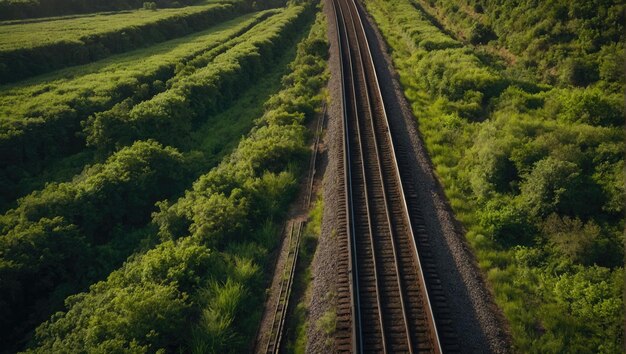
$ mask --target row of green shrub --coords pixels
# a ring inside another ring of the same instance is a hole
[[[162,146],[154,141],[138,142],[108,158],[106,162],[89,167],[72,181],[64,183],[50,183],[42,190],[33,193],[20,200],[18,206],[0,217],[0,279],[0,309],[0,340],[7,345],[16,341],[23,333],[50,315],[50,310],[59,306],[59,301],[74,291],[86,287],[84,283],[101,271],[121,262],[136,245],[137,240],[126,235],[131,229],[140,227],[148,223],[155,202],[180,193],[194,175],[195,159],[184,156],[173,148]],[[111,246],[111,241],[116,239],[118,244]]]
[[[609,90],[622,93],[620,84],[624,82],[624,69],[622,63],[624,55],[623,40],[626,5],[618,2],[600,0],[584,1],[553,0],[540,2],[532,1],[507,2],[484,0],[469,0],[464,3],[448,0],[423,0],[422,3],[435,9],[445,16],[446,22],[452,24],[465,39],[474,44],[492,42],[505,48],[518,56],[514,65],[517,72],[529,72],[530,76],[551,84],[585,86],[597,82],[603,82]]]
[[[116,53],[120,53],[196,32],[242,13],[241,9],[232,4],[216,4],[208,6],[201,11],[169,17],[139,26],[130,26],[118,31],[112,31],[80,38],[79,40],[70,42],[56,42],[43,46],[24,48],[0,52],[0,83],[12,82],[68,66],[84,64],[98,60]]]
[[[39,327],[29,352],[154,352],[162,350],[166,352],[230,353],[247,351],[261,316],[264,282],[263,267],[267,261],[267,253],[276,243],[278,221],[294,194],[307,155],[305,122],[320,108],[322,97],[319,90],[325,85],[327,48],[324,19],[320,14],[308,37],[299,44],[296,58],[291,65],[292,72],[283,78],[284,88],[266,102],[266,112],[258,121],[252,133],[241,141],[237,149],[217,167],[194,183],[193,188],[175,203],[162,202],[152,218],[162,242],[153,249],[133,257],[104,281],[91,286],[89,292],[69,297],[66,301],[67,311],[56,315]]]
[[[57,16],[61,15],[125,10],[140,8],[144,6],[145,0],[98,0],[94,1],[80,0],[2,0],[0,3],[0,20],[9,20],[31,18]],[[167,7],[178,7],[191,5],[198,2],[197,0],[156,0],[153,2],[158,8]]]
[[[38,174],[56,158],[81,151],[85,148],[85,138],[80,134],[82,122],[93,113],[108,110],[121,102],[131,104],[149,99],[167,88],[165,83],[178,74],[179,68],[186,67],[193,61],[195,67],[199,66],[197,58],[210,59],[227,49],[223,44],[238,42],[241,35],[280,10],[267,10],[253,15],[249,15],[227,22],[208,32],[192,38],[183,38],[172,43],[160,45],[155,47],[79,68],[66,69],[53,77],[7,88],[0,98],[2,115],[0,140],[1,182],[0,195],[6,202],[14,199],[17,192],[14,186],[25,178]]]
[[[88,144],[105,151],[109,151],[138,139],[153,138],[165,144],[179,146],[185,143],[186,137],[197,126],[198,122],[223,109],[251,83],[263,73],[274,66],[275,62],[291,39],[297,28],[307,21],[309,13],[300,7],[292,7],[270,19],[261,26],[196,58],[188,64],[186,68],[180,68],[178,75],[168,82],[171,87],[166,91],[134,106],[125,102],[118,105],[111,110],[96,114],[87,121],[85,130]],[[195,65],[207,65],[196,69]]]
[[[618,352],[623,342],[621,327],[623,312],[621,289],[623,285],[623,205],[624,183],[623,100],[603,83],[581,88],[570,86],[558,88],[508,78],[495,68],[489,67],[470,49],[432,46],[428,49],[420,45],[423,36],[435,27],[408,1],[367,0],[366,4],[390,46],[405,94],[411,103],[429,152],[455,213],[468,230],[467,235],[494,289],[496,299],[510,323],[516,349],[523,352]],[[413,31],[401,31],[402,26],[413,26]]]
[[[7,299],[3,299],[15,313],[8,313],[6,328],[24,328],[48,315],[50,310],[59,306],[58,301],[65,296],[85,287],[85,282],[103,277],[101,273],[125,258],[141,238],[145,238],[151,228],[144,228],[156,200],[176,195],[178,190],[176,186],[185,186],[190,177],[197,176],[196,170],[204,166],[200,154],[192,153],[183,167],[182,162],[175,166],[164,166],[159,160],[146,158],[140,143],[135,143],[127,154],[128,147],[123,149],[101,165],[90,168],[71,182],[59,184],[51,183],[44,189],[19,200],[18,207],[2,217],[3,234],[7,235],[7,246],[0,254],[7,254],[7,260],[25,260],[25,264],[14,264],[6,269],[7,279],[12,279],[3,290],[7,295]],[[265,23],[256,30],[269,31],[285,28],[275,23],[289,23],[299,18],[299,24],[310,10],[300,6],[286,9],[283,16],[277,15],[277,20]],[[67,246],[66,237],[57,237],[52,233],[55,228],[72,230],[71,236],[79,240],[67,255],[57,248]],[[201,65],[226,49],[216,49],[196,57],[185,66],[177,67],[176,71],[180,72],[192,65]],[[38,242],[34,249],[23,247],[23,243],[14,242],[33,230],[38,230]],[[176,175],[162,184],[147,183],[154,165],[160,174]],[[51,248],[58,254],[48,262],[41,256]],[[248,43],[248,35],[244,34],[230,41],[238,43]],[[83,257],[75,259],[75,263],[67,262],[77,252],[83,252]],[[29,284],[38,288],[32,291],[27,287],[22,289],[19,284]],[[30,321],[20,322],[26,313],[32,314]],[[118,159],[130,165],[124,168],[118,167]],[[63,224],[48,226],[48,220],[54,220]],[[36,262],[26,265],[32,259],[45,261],[41,264]],[[48,279],[40,284],[31,279]],[[281,48],[275,51],[275,57],[281,56]],[[136,166],[135,159],[141,159],[142,165]],[[291,31],[287,36],[292,37],[298,31]],[[183,138],[189,140],[189,130]],[[122,183],[129,183],[130,187],[123,187]],[[277,58],[268,57],[272,62]],[[124,233],[130,234],[127,240]],[[152,140],[151,144],[160,145]],[[31,298],[23,294],[32,294]],[[96,187],[90,186],[95,181]]]

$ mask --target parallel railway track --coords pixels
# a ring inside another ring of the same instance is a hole
[[[338,266],[347,271],[338,273],[338,320],[335,344],[337,352],[413,353],[418,352],[441,353],[442,349],[423,270],[411,219],[396,155],[382,96],[361,18],[354,0],[333,0],[341,59],[341,75],[343,100],[344,138],[343,188],[346,196],[345,209],[339,216],[344,219],[346,227],[338,235],[347,242],[340,246],[341,257]],[[423,234],[422,226],[418,224],[418,235]]]

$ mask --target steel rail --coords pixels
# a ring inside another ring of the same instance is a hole
[[[369,42],[367,38],[361,17],[357,6],[355,0],[347,0],[354,6],[360,26],[361,32],[363,35],[366,48],[369,55],[370,63],[373,73],[374,78],[375,90],[383,108],[381,112],[383,116],[389,141],[391,142],[390,146],[392,153],[392,159],[396,175],[400,178],[401,175],[399,170],[395,148],[389,127],[389,120],[384,106],[384,102],[381,91],[375,65],[372,57]],[[435,351],[441,353],[442,349],[436,323],[434,316],[426,282],[421,262],[421,258],[418,251],[418,247],[416,243],[412,225],[409,219],[408,227],[415,257],[419,270],[418,274],[421,287],[424,289],[423,299],[429,320],[432,326],[432,339],[436,347]],[[403,186],[400,180],[399,186],[402,203],[403,208],[407,217],[411,217],[409,211]]]
[[[411,273],[404,274],[404,270],[400,268],[398,245],[395,239],[397,233],[406,230],[413,261],[419,290],[419,296],[413,295],[413,302],[418,296],[427,322],[425,331],[430,339],[425,349],[441,354],[441,347],[418,250],[412,226],[393,141],[389,128],[389,123],[370,48],[357,5],[353,0],[333,0],[339,49],[341,57],[340,71],[343,101],[344,155],[345,176],[344,180],[348,182],[345,189],[349,217],[346,223],[350,237],[348,237],[351,278],[350,290],[353,298],[352,315],[352,352],[364,352],[363,327],[361,309],[357,239],[355,220],[354,190],[352,184],[355,177],[352,173],[350,123],[348,106],[351,102],[358,153],[356,157],[360,158],[362,184],[361,188],[365,195],[365,212],[367,216],[367,227],[374,271],[376,300],[383,353],[388,351],[385,323],[381,303],[380,279],[377,273],[376,253],[368,188],[368,177],[376,184],[375,189],[382,197],[384,212],[380,211],[380,205],[375,205],[384,216],[377,215],[376,224],[382,226],[388,234],[380,237],[388,236],[391,250],[394,273],[387,273],[386,278],[395,278],[397,289],[389,288],[388,281],[386,291],[392,291],[392,295],[400,302],[401,312],[406,343],[395,344],[406,346],[408,352],[412,353],[414,348],[405,299],[407,295],[403,282],[411,281]],[[364,152],[362,136],[369,133],[372,137],[365,144],[374,150],[372,155],[367,155],[370,160],[366,161]],[[386,165],[381,162],[381,143],[389,150],[387,158],[391,161],[391,170],[385,169],[389,167],[389,161],[385,160]],[[396,203],[387,195],[388,189],[402,206],[399,217]],[[359,98],[366,108],[363,115],[359,114]],[[360,79],[360,89],[362,96],[357,96],[355,86]],[[373,174],[378,176],[368,175],[366,169],[368,161]],[[387,306],[393,305],[393,300],[387,299]],[[389,209],[396,206],[394,217]],[[413,318],[413,326],[420,320]],[[350,92],[346,93],[346,86],[350,86]],[[346,77],[345,66],[350,76]],[[351,23],[351,28],[347,28],[347,22]],[[355,52],[356,58],[351,52],[351,48]],[[381,243],[380,247],[390,247]],[[366,121],[360,124],[359,119]]]

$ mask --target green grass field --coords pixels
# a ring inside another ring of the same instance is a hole
[[[26,48],[47,46],[58,42],[78,42],[87,40],[91,37],[102,35],[107,33],[121,31],[177,17],[182,17],[207,11],[223,5],[217,4],[209,4],[205,5],[194,6],[172,9],[160,9],[156,11],[143,10],[137,10],[118,13],[111,13],[65,19],[61,18],[47,21],[41,21],[30,23],[0,25],[0,52]]]

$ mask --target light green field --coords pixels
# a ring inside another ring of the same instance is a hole
[[[147,48],[111,57],[91,64],[70,68],[15,84],[0,87],[0,120],[10,120],[36,116],[43,112],[55,111],[55,107],[67,106],[80,99],[91,99],[103,103],[110,98],[112,93],[125,84],[136,83],[139,79],[151,76],[166,67],[172,67],[179,63],[185,62],[241,34],[242,30],[256,23],[268,13],[277,13],[279,10],[269,10],[261,12],[245,15],[195,34],[166,42]]]
[[[167,9],[160,9],[156,11],[139,10],[116,13],[107,13],[90,16],[73,17],[26,23],[14,24],[0,26],[0,51],[8,51],[22,48],[39,47],[60,42],[76,42],[88,37],[144,25],[179,16],[185,16],[203,12],[214,8],[228,5],[212,3],[204,5]]]

